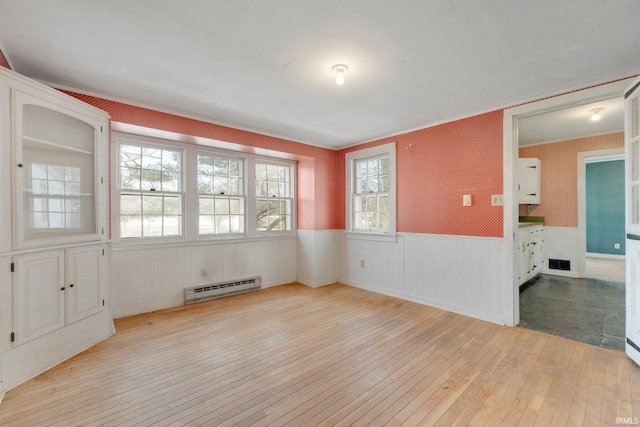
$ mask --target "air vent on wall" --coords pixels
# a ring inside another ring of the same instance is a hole
[[[261,287],[261,277],[259,276],[226,282],[221,282],[213,284],[187,288],[184,289],[184,303],[186,304],[217,298],[224,296],[256,290]]]
[[[571,270],[570,266],[570,262],[571,261],[567,260],[549,259],[549,264],[548,262],[549,269],[554,269],[558,270],[569,271]]]

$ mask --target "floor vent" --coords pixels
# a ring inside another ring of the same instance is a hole
[[[205,300],[213,299],[232,294],[247,292],[259,289],[261,286],[261,277],[259,276],[227,282],[223,282],[201,286],[188,288],[184,288],[184,303],[187,304]]]

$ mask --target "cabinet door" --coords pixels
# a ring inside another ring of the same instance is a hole
[[[518,262],[519,274],[519,283],[520,285],[524,283],[529,280],[530,276],[530,255],[529,240],[521,240],[519,246],[519,258]]]
[[[536,158],[518,158],[518,202],[521,204],[540,204],[540,160]]]
[[[64,282],[64,250],[56,250],[40,253],[14,256],[15,269],[14,284],[14,314],[15,338],[14,345],[19,345],[49,333],[64,326],[65,287]]]
[[[541,238],[534,238],[531,242],[531,260],[530,265],[531,277],[533,277],[540,273],[542,270],[543,261],[542,240]]]
[[[67,276],[66,311],[66,323],[70,324],[102,311],[102,297],[101,293],[104,270],[104,257],[102,254],[102,248],[92,246],[68,249],[66,266]]]
[[[13,89],[12,94],[14,117],[15,223],[15,233],[14,244],[16,248],[30,248],[86,241],[99,240],[103,237],[100,213],[100,194],[103,189],[103,165],[98,162],[100,150],[104,150],[104,126],[97,117],[87,116],[73,103],[35,92]]]

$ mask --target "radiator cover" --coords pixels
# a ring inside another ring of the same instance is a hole
[[[187,304],[221,297],[233,294],[247,292],[260,289],[261,285],[261,277],[258,276],[253,277],[199,286],[187,288],[184,289],[184,303]]]

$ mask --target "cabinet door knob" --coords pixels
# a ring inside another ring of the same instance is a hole
[[[20,163],[16,165],[21,168],[24,166],[22,165],[24,164]]]
[[[74,284],[70,284],[69,287],[73,288],[74,286]]]
[[[65,287],[62,287],[61,290],[64,291],[65,289]]]

